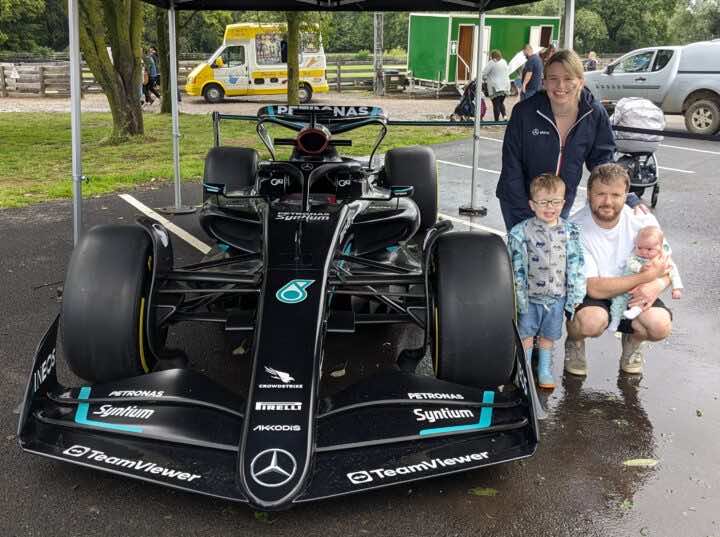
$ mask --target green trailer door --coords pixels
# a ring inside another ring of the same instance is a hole
[[[444,81],[446,72],[447,64],[449,25],[449,18],[445,16],[435,16],[414,15],[410,16],[409,35],[408,67],[414,78],[432,81]]]

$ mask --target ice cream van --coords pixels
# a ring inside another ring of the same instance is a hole
[[[237,23],[226,26],[223,45],[211,55],[209,59],[195,67],[189,75],[185,88],[188,95],[202,96],[210,103],[220,102],[227,96],[287,94],[287,26],[283,24]],[[301,103],[309,103],[313,94],[329,91],[326,75],[326,60],[319,31],[315,32],[301,32],[300,76],[299,99]]]

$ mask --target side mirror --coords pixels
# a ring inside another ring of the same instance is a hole
[[[224,67],[224,62],[221,57],[219,57],[213,62],[212,67],[213,68],[220,68]]]
[[[605,70],[605,73],[609,75],[612,74],[615,68],[615,64],[611,64],[607,66]]]

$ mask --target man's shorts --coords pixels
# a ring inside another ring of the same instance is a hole
[[[592,298],[586,295],[584,301],[576,307],[575,311],[576,313],[585,307],[594,306],[604,308],[608,315],[608,320],[610,317],[611,299],[598,299]],[[633,333],[632,320],[623,318],[620,322],[618,329],[619,332],[629,334]],[[670,315],[671,321],[673,317],[672,311],[665,305],[661,299],[657,298],[651,307],[658,307],[666,310]],[[570,314],[566,312],[566,315],[569,320]]]
[[[521,339],[537,336],[553,341],[559,340],[562,336],[563,318],[563,314],[565,302],[564,299],[557,301],[550,305],[539,304],[530,302],[528,305],[528,312],[518,314],[518,331]]]

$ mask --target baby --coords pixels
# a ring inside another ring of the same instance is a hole
[[[669,276],[671,280],[672,299],[681,299],[683,286],[676,264],[670,258],[671,250],[661,230],[656,226],[646,226],[639,230],[635,239],[635,248],[626,263],[626,274],[639,273],[645,264],[661,255],[667,256],[671,269]],[[616,331],[622,318],[634,319],[644,310],[639,306],[627,307],[630,297],[627,292],[612,299],[611,310],[611,322],[608,330]]]

